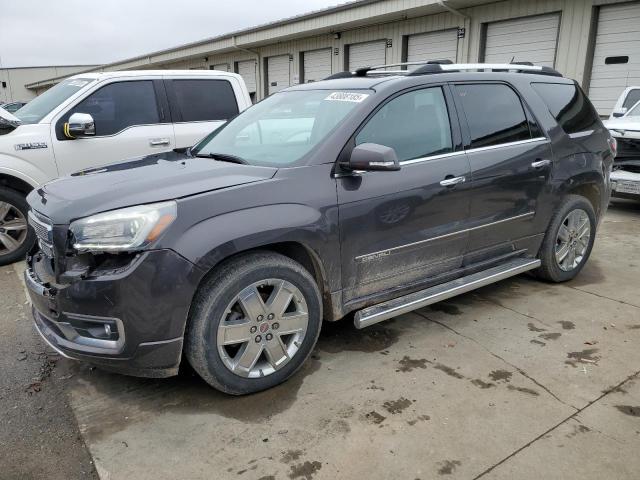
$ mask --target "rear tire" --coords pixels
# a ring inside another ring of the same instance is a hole
[[[32,228],[28,228],[27,217],[29,208],[24,195],[14,190],[4,187],[0,187],[0,266],[8,265],[25,258],[26,254],[33,244],[35,240],[35,234]]]
[[[223,264],[202,285],[194,299],[185,337],[185,355],[194,370],[211,386],[228,394],[241,395],[268,389],[285,381],[297,371],[311,353],[319,335],[322,316],[322,304],[320,294],[314,278],[304,267],[287,257],[271,252],[257,252],[244,255]]]
[[[592,205],[586,198],[576,195],[568,195],[551,219],[540,250],[539,257],[542,265],[535,272],[539,278],[552,282],[564,282],[575,278],[587,262],[594,244],[597,223],[595,213]]]

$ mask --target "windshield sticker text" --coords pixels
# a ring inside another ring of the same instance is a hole
[[[365,100],[370,94],[357,93],[345,92],[333,92],[324,99],[330,101],[339,101],[352,102],[359,103]]]

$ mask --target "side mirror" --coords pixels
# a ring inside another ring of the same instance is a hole
[[[78,138],[90,136],[95,136],[95,124],[93,118],[90,114],[82,113],[75,113],[70,116],[68,123],[64,124],[64,134],[69,138]]]
[[[623,116],[627,113],[628,109],[629,108],[623,107],[622,108],[614,110],[612,114],[612,115],[614,118],[618,118]]]
[[[383,145],[371,143],[363,143],[355,147],[352,151],[348,166],[349,170],[372,171],[398,171],[401,167],[394,149]]]

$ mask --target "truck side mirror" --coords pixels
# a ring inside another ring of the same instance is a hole
[[[373,143],[364,143],[357,146],[352,150],[348,165],[349,170],[370,171],[397,171],[401,169],[395,150],[390,147]]]
[[[73,113],[70,117],[68,122],[64,124],[64,133],[67,138],[80,138],[90,136],[95,136],[95,123],[93,118],[90,114],[82,113]]]
[[[622,108],[614,110],[612,114],[612,115],[614,118],[618,118],[623,116],[627,113],[628,109],[629,108],[623,107]]]

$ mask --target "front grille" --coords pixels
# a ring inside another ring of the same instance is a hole
[[[626,139],[617,137],[617,158],[624,157],[640,158],[640,140],[634,139]]]
[[[44,254],[50,258],[53,258],[54,254],[53,245],[52,224],[47,218],[30,211],[28,215],[29,222],[36,234],[40,248]]]

